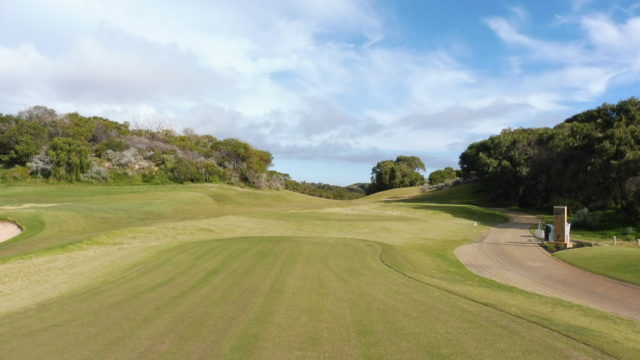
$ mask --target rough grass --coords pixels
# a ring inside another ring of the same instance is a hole
[[[430,201],[428,195],[417,201],[405,200],[418,189],[404,189],[354,201],[331,201],[285,192],[265,192],[221,186],[101,187],[50,186],[2,189],[1,206],[27,204],[60,204],[55,206],[0,210],[0,215],[28,224],[25,234],[0,246],[0,358],[22,359],[43,358],[228,358],[232,359],[269,358],[496,358],[633,358],[640,350],[634,335],[640,332],[639,323],[569,303],[528,293],[475,276],[456,260],[452,249],[480,237],[488,226],[504,221],[504,215],[473,206]]]
[[[554,255],[565,262],[589,271],[633,284],[640,285],[640,248],[634,247],[612,246],[600,246],[594,247],[583,248],[567,251],[560,252]]]

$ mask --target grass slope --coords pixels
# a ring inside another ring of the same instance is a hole
[[[560,252],[554,255],[565,262],[589,271],[633,284],[640,285],[640,251],[637,247],[609,246],[593,247],[583,248],[567,251]]]
[[[418,189],[402,189],[351,202],[330,201],[286,192],[265,192],[211,185],[207,186],[118,187],[83,187],[77,186],[1,189],[0,215],[27,223],[26,233],[0,246],[0,358],[22,359],[41,358],[222,358],[237,359],[260,358],[497,358],[633,358],[640,350],[634,334],[640,332],[640,324],[574,304],[528,293],[475,276],[458,262],[452,252],[457,246],[477,239],[489,226],[505,220],[499,213],[472,206],[429,201],[429,195],[409,202],[406,198]],[[15,207],[26,204],[58,204],[46,207]]]

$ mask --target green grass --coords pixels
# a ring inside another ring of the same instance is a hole
[[[638,285],[640,285],[640,248],[635,247],[611,246],[600,246],[564,251],[554,255],[558,258],[573,265],[595,273]]]
[[[411,202],[419,202],[428,201],[429,203],[452,204],[459,204],[483,206],[490,207],[492,204],[486,194],[474,183],[469,183],[439,190],[436,190],[405,200]]]
[[[635,337],[640,331],[638,323],[567,302],[535,295],[473,275],[453,255],[454,248],[479,238],[491,226],[506,220],[500,213],[470,205],[452,204],[428,194],[415,201],[406,198],[420,193],[416,188],[385,192],[354,201],[331,201],[287,192],[259,191],[216,185],[195,186],[58,186],[1,188],[0,216],[21,221],[28,229],[22,236],[0,245],[0,358],[21,359],[46,358],[225,358],[232,359],[369,358],[495,358],[634,358],[640,349]],[[23,204],[57,204],[49,207],[6,208]]]

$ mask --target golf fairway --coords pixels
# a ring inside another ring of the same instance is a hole
[[[346,202],[323,200],[286,192],[264,192],[220,186],[173,186],[162,189],[165,195],[159,199],[159,187],[126,188],[81,187],[82,196],[74,192],[75,187],[50,188],[35,200],[30,189],[11,188],[11,196],[3,197],[3,216],[33,226],[20,236],[0,245],[0,324],[0,359],[158,359],[303,359],[546,358],[632,358],[640,349],[634,339],[640,328],[638,323],[567,302],[536,295],[475,276],[453,257],[453,248],[477,240],[489,226],[504,220],[495,212],[465,205],[431,204],[427,197],[417,201],[369,199]],[[56,206],[9,209],[8,205],[39,202]],[[83,225],[75,233],[71,220]],[[92,205],[92,213],[81,210]]]

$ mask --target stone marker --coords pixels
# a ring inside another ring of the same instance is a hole
[[[553,241],[559,244],[563,244],[569,248],[569,242],[566,236],[567,212],[567,206],[554,206],[554,237]]]

